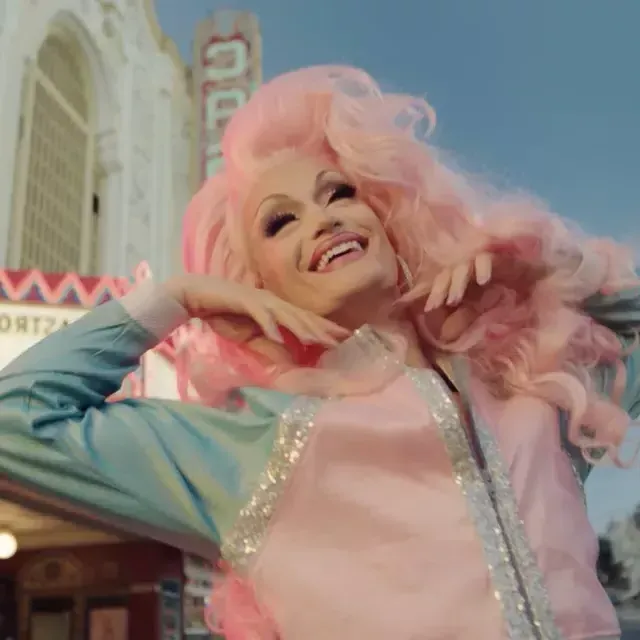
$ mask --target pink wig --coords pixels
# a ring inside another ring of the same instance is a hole
[[[229,122],[223,141],[224,170],[207,182],[195,197],[186,214],[184,232],[184,265],[187,272],[213,275],[256,286],[256,278],[249,268],[241,212],[243,196],[265,168],[290,153],[327,157],[356,185],[359,193],[379,215],[398,254],[406,262],[413,277],[405,302],[424,301],[436,274],[488,250],[495,255],[494,277],[486,287],[472,286],[462,303],[470,320],[468,329],[453,342],[444,341],[420,306],[412,319],[434,352],[462,353],[467,357],[475,374],[498,396],[522,393],[538,396],[567,411],[570,418],[569,438],[589,457],[592,449],[605,447],[615,459],[629,419],[613,402],[596,394],[589,379],[596,363],[617,364],[623,355],[617,337],[584,314],[580,304],[591,295],[636,283],[631,256],[612,243],[585,239],[530,198],[520,194],[498,194],[471,182],[445,166],[426,139],[435,122],[433,111],[423,99],[383,94],[373,80],[362,71],[339,67],[320,67],[289,73],[263,86]],[[222,339],[204,325],[187,340],[181,356],[180,389],[186,399],[194,389],[200,402],[219,402],[219,393],[234,387],[249,385],[269,386],[294,392],[335,393],[336,389],[309,362],[301,361],[294,336],[289,344],[297,375],[273,375],[272,363],[246,346]],[[516,280],[512,275],[514,261],[524,266],[526,275]]]

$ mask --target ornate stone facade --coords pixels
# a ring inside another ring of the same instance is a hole
[[[99,272],[127,276],[140,260],[148,261],[157,277],[166,277],[175,267],[175,248],[176,228],[191,194],[189,183],[190,149],[185,146],[193,115],[193,106],[186,79],[186,70],[173,44],[160,32],[150,0],[0,0],[0,133],[6,170],[0,174],[0,266],[20,267],[15,219],[21,215],[18,173],[25,170],[20,161],[21,140],[25,134],[25,78],[37,60],[38,52],[50,33],[59,31],[74,39],[85,57],[90,76],[92,149],[100,172],[100,197]]]

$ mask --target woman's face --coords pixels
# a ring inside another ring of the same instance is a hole
[[[388,299],[397,295],[398,274],[395,253],[377,215],[359,196],[354,186],[335,168],[319,159],[296,157],[278,164],[265,172],[251,190],[246,205],[250,259],[264,287],[288,302],[343,323],[373,321],[368,317]]]

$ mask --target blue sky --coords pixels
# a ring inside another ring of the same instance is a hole
[[[636,0],[391,0],[227,0],[226,4],[208,0],[156,0],[157,15],[165,31],[176,41],[185,59],[190,60],[194,24],[215,9],[248,9],[259,15],[263,36],[264,75],[266,79],[290,69],[313,64],[340,63],[363,67],[389,89],[426,96],[439,114],[435,143],[453,153],[460,165],[495,182],[532,191],[562,216],[574,219],[590,232],[610,235],[635,243],[640,239],[640,37],[640,1]],[[597,470],[589,483],[591,514],[598,527],[640,497],[640,466],[630,471]]]

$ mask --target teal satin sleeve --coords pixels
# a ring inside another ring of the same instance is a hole
[[[632,419],[637,419],[640,414],[640,346],[637,341],[640,330],[640,286],[609,295],[599,295],[591,297],[585,304],[585,311],[598,323],[610,329],[617,334],[626,352],[623,360],[626,370],[626,386],[620,404]],[[596,382],[600,390],[604,393],[610,392],[615,374],[614,367],[600,367],[596,375]]]
[[[280,415],[290,401],[287,396],[260,390],[244,390],[245,409],[234,413],[173,401],[134,399],[110,403],[105,399],[117,391],[126,375],[138,368],[140,356],[158,340],[128,315],[120,303],[113,301],[100,307],[67,328],[43,340],[10,364],[0,375],[0,471],[14,481],[108,517],[113,516],[125,522],[140,523],[154,530],[156,537],[195,551],[218,543],[248,499],[257,475],[262,471],[272,448]]]
[[[637,335],[640,330],[640,287],[632,288],[608,295],[598,294],[587,299],[583,306],[584,311],[598,323],[612,330],[619,338],[626,352],[623,361],[626,371],[626,385],[619,403],[632,419],[637,419],[640,414],[640,350],[636,344]],[[582,482],[586,479],[593,467],[584,458],[579,450],[567,438],[567,420],[565,415],[560,415],[560,426],[563,444],[572,460],[573,465]],[[602,394],[610,395],[616,374],[616,368],[609,366],[598,366],[593,376],[596,387]]]

